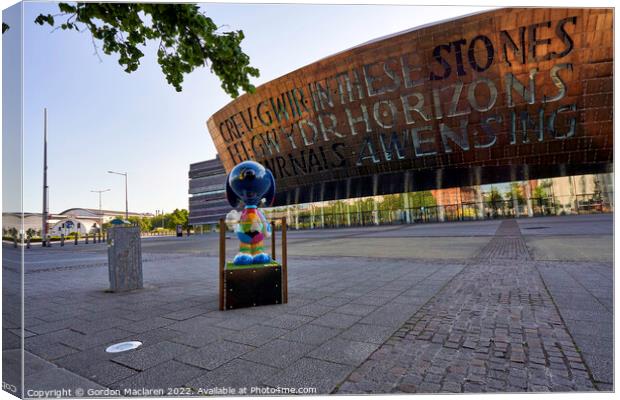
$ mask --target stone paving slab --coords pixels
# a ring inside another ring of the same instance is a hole
[[[187,381],[205,373],[205,370],[197,367],[181,363],[173,360],[169,360],[124,379],[113,383],[110,387],[116,389],[127,389],[125,388],[140,389],[146,388],[153,389],[161,389],[164,394],[168,394],[168,389],[177,388],[181,388]]]
[[[331,392],[347,375],[350,371],[350,367],[340,364],[309,358],[302,358],[285,370],[263,379],[264,383],[272,387],[280,387],[299,388],[303,387],[310,388],[315,388],[318,394],[326,394]]]
[[[154,368],[173,361],[196,368],[215,372],[232,362],[243,358],[280,371],[329,341],[338,338],[337,343],[356,343],[367,351],[377,345],[383,330],[368,331],[369,339],[356,340],[355,332],[359,335],[370,327],[358,331],[348,330],[362,319],[385,306],[384,311],[411,315],[463,266],[452,262],[431,264],[394,259],[391,265],[378,266],[374,260],[356,260],[344,267],[341,259],[335,260],[333,269],[312,259],[295,263],[302,275],[295,276],[295,266],[290,269],[289,304],[221,312],[213,309],[217,304],[217,292],[205,291],[202,282],[204,259],[187,257],[183,260],[195,263],[196,267],[190,269],[182,293],[165,285],[148,287],[143,290],[117,296],[95,291],[59,292],[52,303],[48,301],[38,303],[60,310],[69,304],[94,305],[105,321],[109,321],[115,326],[107,328],[95,318],[81,317],[85,321],[64,327],[64,322],[56,327],[61,329],[33,336],[33,340],[52,347],[71,345],[71,336],[76,338],[70,354],[58,354],[57,363],[102,385],[110,386],[121,381],[133,384],[149,377],[138,376]],[[107,345],[120,340],[138,340],[144,343],[143,348],[124,354],[110,355],[103,352]],[[280,344],[291,344],[285,361],[279,361],[261,348],[274,343],[280,337]],[[180,296],[185,296],[191,312],[183,313],[178,304]],[[28,301],[33,308],[40,298],[33,296]],[[339,370],[352,369],[354,365],[340,364]],[[200,279],[190,273],[200,270]],[[57,276],[65,275],[66,271],[56,271]],[[317,357],[327,357],[317,351]],[[167,269],[159,271],[166,276]],[[82,274],[81,269],[72,274]],[[307,361],[313,366],[317,361]],[[149,275],[144,274],[148,284]]]
[[[264,365],[241,359],[236,359],[228,363],[213,371],[206,373],[186,382],[184,386],[192,389],[194,393],[201,394],[199,389],[207,390],[214,387],[225,388],[231,388],[237,390],[265,386],[262,382],[272,376],[280,372],[278,369]],[[247,394],[253,394],[249,390]]]
[[[188,346],[199,348],[203,347],[220,339],[226,337],[231,337],[231,336],[239,333],[239,332],[211,326],[200,331],[179,332],[169,339],[172,341]]]
[[[334,312],[330,312],[319,317],[312,321],[314,324],[334,328],[345,329],[349,327],[359,321],[361,317],[357,315],[353,315],[345,314]]]
[[[543,261],[547,260],[576,261],[591,262],[595,261],[606,262],[613,262],[613,236],[609,235],[596,237],[580,235],[582,236],[566,236],[562,237],[558,236],[547,237],[543,236],[529,236],[525,238],[527,244],[530,249],[534,259]]]
[[[288,314],[285,314],[264,322],[262,323],[266,325],[283,329],[287,329],[292,330],[297,328],[309,322],[314,320],[314,318],[309,316]]]
[[[345,364],[353,366],[357,366],[367,359],[370,354],[378,347],[378,345],[366,342],[360,342],[338,337],[339,338],[330,339],[319,347],[307,355],[310,357],[315,358],[336,363]]]
[[[180,333],[175,331],[162,327],[164,328],[156,328],[152,330],[145,332],[137,334],[133,333],[121,340],[114,341],[114,342],[125,341],[139,341],[143,343],[143,348],[155,344],[166,341],[173,341]],[[110,344],[114,344],[110,343],[99,347],[106,348]]]
[[[550,292],[562,318],[571,334],[576,345],[587,365],[597,385],[602,388],[613,386],[613,304],[609,304],[604,300],[613,293],[613,264],[573,262],[548,262],[536,264],[541,276]]]
[[[106,388],[89,380],[81,376],[66,370],[58,368],[48,369],[41,372],[25,377],[26,394],[30,390],[40,391],[55,390],[61,388],[69,391],[60,397],[84,397],[84,393],[89,389],[104,389]],[[78,389],[84,391],[78,393]]]
[[[613,265],[604,263],[562,262],[546,262],[537,264],[537,268],[545,282],[564,321],[589,368],[595,382],[604,386],[613,384],[613,308],[613,303],[605,301],[613,292]]]
[[[80,397],[74,390],[80,388],[86,390],[90,388],[94,389],[98,388],[103,389],[103,387],[92,381],[62,368],[31,353],[20,349],[2,351],[3,363],[3,378],[4,382],[13,384],[21,381],[22,363],[23,356],[24,378],[24,383],[27,394],[29,390],[53,390],[62,388],[71,390],[64,393],[64,397]],[[12,394],[21,396],[21,386],[16,384],[16,390],[18,391]]]
[[[240,332],[235,332],[227,336],[226,335],[226,340],[249,345],[259,347],[277,338],[289,333],[289,330],[262,325],[255,325]]]
[[[96,347],[81,352],[75,353],[57,360],[54,363],[65,369],[69,370],[97,383],[107,386],[115,382],[138,373],[139,371],[116,363],[110,360],[119,354],[106,353],[104,347]]]
[[[596,390],[584,355],[579,354],[576,343],[583,339],[573,340],[556,307],[534,262],[530,261],[529,254],[523,243],[515,221],[504,221],[498,230],[497,235],[480,253],[477,261],[473,261],[466,267],[383,344],[336,389],[336,393],[404,393],[545,391]],[[593,344],[592,348],[606,348],[611,353],[611,341]],[[572,310],[584,320],[589,316],[582,310]],[[598,363],[601,370],[612,371],[604,361]],[[519,239],[508,243],[507,239]]]
[[[365,342],[379,344],[383,343],[393,334],[396,329],[392,327],[376,325],[371,325],[362,323],[358,323],[353,325],[343,332],[340,336],[342,338],[361,342]]]
[[[244,359],[258,363],[283,369],[287,367],[308,353],[316,347],[309,344],[284,340],[276,339],[252,351],[246,353],[241,356]]]
[[[207,335],[210,334],[208,330],[213,329],[219,329],[219,331],[224,331],[226,328],[219,328],[215,326],[217,324],[221,322],[221,320],[210,317],[201,316],[197,316],[180,322],[176,322],[166,326],[167,329],[169,329],[181,332],[187,332],[202,333],[206,331]],[[225,330],[231,332],[233,330]]]
[[[217,310],[217,259],[204,252],[190,255],[175,251],[163,257],[146,256],[145,289],[125,294],[106,294],[107,271],[104,267],[45,269],[26,275],[26,309],[34,312],[26,317],[27,345],[61,368],[108,387],[124,380],[128,386],[153,380],[166,365],[179,367],[179,376],[173,383],[210,385],[216,382],[265,386],[318,387],[319,393],[462,392],[548,390],[611,390],[611,356],[612,320],[599,316],[613,313],[613,269],[609,262],[536,261],[520,232],[528,231],[513,222],[493,221],[493,229],[481,223],[478,232],[488,231],[485,238],[475,238],[468,250],[470,260],[441,258],[439,252],[422,259],[425,246],[433,246],[433,241],[455,241],[463,238],[443,238],[438,234],[429,242],[413,236],[397,238],[398,229],[378,230],[366,238],[376,244],[374,234],[393,235],[389,239],[398,246],[418,246],[419,258],[384,258],[387,249],[375,245],[372,257],[358,257],[313,255],[289,258],[289,304],[221,312]],[[120,340],[143,340],[144,348],[121,355],[105,354],[105,346]],[[273,353],[285,349],[288,342],[298,352],[282,363],[272,361],[266,347],[275,342]],[[235,368],[248,372],[246,381],[235,380]],[[12,332],[3,330],[3,342],[10,344]],[[441,224],[435,229],[444,232],[453,224]],[[323,240],[324,232],[315,232],[313,240]],[[249,372],[256,366],[271,373]],[[597,332],[595,339],[588,335],[588,328]],[[119,357],[131,365],[111,361]]]
[[[447,259],[460,260],[472,257],[479,249],[487,244],[489,237],[459,237],[459,241],[438,241],[433,237],[403,237],[403,235],[388,238],[384,237],[373,237],[369,236],[354,242],[350,239],[332,239],[322,242],[320,254],[329,257],[337,257],[343,255],[343,248],[354,247],[355,253],[361,257],[366,257],[370,258],[379,256],[384,259],[399,258],[410,258]],[[289,254],[293,256],[312,256],[317,254],[316,243],[310,242],[303,242],[290,245]],[[372,246],[365,245],[369,239],[373,242]],[[417,245],[411,246],[413,240]]]
[[[144,370],[164,362],[170,360],[179,355],[190,352],[193,348],[176,343],[164,341],[159,343],[119,355],[112,359],[112,361],[136,370]]]
[[[541,279],[536,280],[532,265],[523,264],[483,262],[469,266],[428,304],[424,307],[388,340],[340,386],[338,393],[379,393],[408,392],[421,393],[474,391],[481,392],[493,391],[552,390],[593,390],[585,365],[543,286]]]
[[[281,337],[281,339],[297,342],[305,343],[313,345],[319,345],[339,334],[341,330],[324,326],[316,325],[311,323],[302,326]]]
[[[298,308],[296,311],[299,315],[305,316],[316,317],[323,315],[333,310],[333,306],[316,303],[312,303]]]
[[[131,332],[116,328],[112,328],[94,333],[90,335],[82,334],[84,335],[73,335],[70,337],[62,338],[60,342],[61,344],[81,350],[84,350],[99,345],[123,339],[131,335]]]
[[[219,340],[204,347],[190,351],[185,352],[181,355],[177,355],[175,359],[184,363],[196,366],[208,370],[213,370],[229,361],[255,349],[255,347],[247,345],[220,340]]]

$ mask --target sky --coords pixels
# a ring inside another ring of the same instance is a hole
[[[188,164],[214,158],[216,151],[206,127],[206,121],[215,112],[232,100],[221,88],[218,79],[203,67],[186,76],[180,94],[166,82],[155,57],[156,45],[148,44],[138,72],[127,74],[118,64],[116,55],[108,56],[99,51],[101,60],[94,53],[93,42],[89,33],[68,32],[39,26],[32,22],[39,13],[57,13],[56,2],[24,2],[23,90],[24,174],[23,209],[27,212],[41,212],[42,183],[43,109],[48,109],[48,175],[50,211],[56,213],[72,207],[98,208],[98,197],[92,190],[112,189],[103,195],[103,209],[125,210],[123,176],[108,174],[108,170],[128,173],[129,210],[137,212],[169,211],[188,207]],[[261,75],[252,82],[257,86],[322,58],[373,39],[421,25],[488,9],[483,7],[267,4],[200,4],[202,8],[223,31],[243,29],[246,37],[241,46]],[[14,68],[4,59],[4,70]],[[5,35],[18,34],[9,30]]]

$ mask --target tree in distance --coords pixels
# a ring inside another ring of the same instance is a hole
[[[252,93],[256,89],[250,82],[250,76],[259,77],[258,69],[251,67],[249,57],[242,50],[240,44],[244,37],[243,31],[218,32],[219,27],[194,4],[122,3],[64,3],[60,2],[58,15],[41,14],[33,21],[40,25],[47,25],[65,30],[90,31],[95,45],[95,40],[100,41],[103,52],[108,55],[117,54],[119,63],[127,73],[136,71],[144,54],[140,48],[146,46],[147,41],[158,41],[157,60],[168,83],[180,93],[185,75],[202,66],[209,66],[211,71],[219,78],[224,91],[232,97],[238,97],[240,89]],[[10,27],[3,23],[3,34]]]

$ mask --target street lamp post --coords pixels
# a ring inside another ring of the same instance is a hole
[[[128,220],[128,204],[127,185],[127,172],[123,173],[111,171],[107,171],[108,173],[120,175],[124,176],[125,180],[125,198],[126,208],[125,215],[125,219]]]
[[[100,224],[100,228],[99,226],[100,232],[103,232],[103,224],[102,205],[102,193],[110,191],[112,189],[106,189],[104,190],[91,190],[91,192],[94,192],[99,194],[99,208]]]

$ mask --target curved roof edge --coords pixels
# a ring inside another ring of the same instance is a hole
[[[385,40],[419,30],[428,28],[433,26],[451,22],[485,13],[492,12],[505,7],[496,7],[494,8],[466,14],[424,24],[400,31],[373,39],[332,54],[317,60],[311,63],[292,71],[293,72],[312,64],[316,63],[345,52],[368,45]],[[471,6],[474,7],[484,7],[482,6]],[[276,79],[281,77],[277,77]]]
[[[433,26],[451,22],[487,13],[495,12],[500,9],[507,9],[512,7],[496,7],[487,10],[470,13],[454,17],[428,23],[420,25],[404,30],[376,38],[326,56],[306,64],[291,71],[271,79],[263,83],[256,87],[257,91],[261,87],[275,81],[308,67],[309,66],[329,59],[343,53],[368,45],[395,37],[419,30],[425,29]],[[213,118],[213,116],[229,106],[233,102],[237,101],[246,96],[252,95],[252,93],[244,92],[243,94],[231,100],[223,106],[221,107],[208,118],[207,121]],[[475,7],[484,7],[482,6],[472,6]]]

